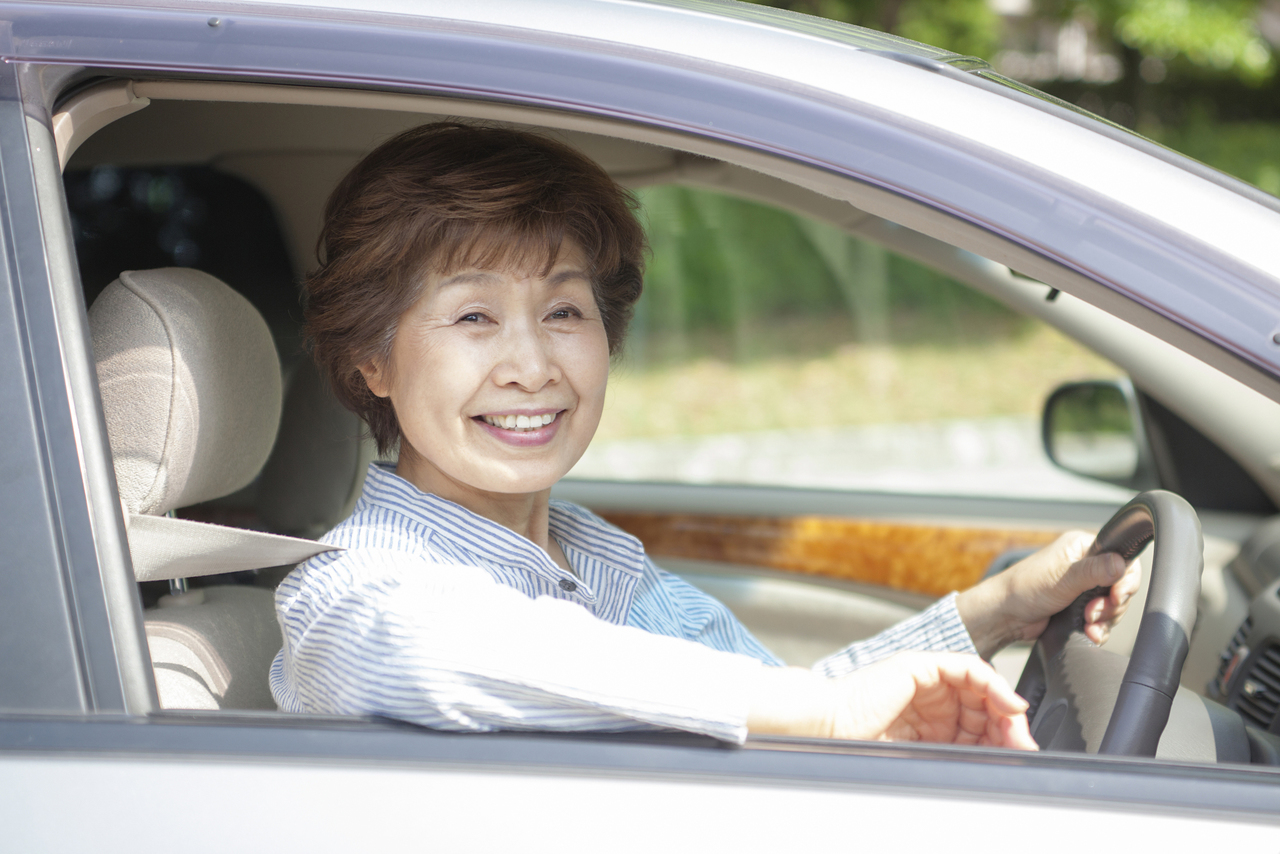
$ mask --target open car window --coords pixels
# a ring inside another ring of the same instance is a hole
[[[608,404],[597,438],[570,476],[583,479],[767,486],[1017,498],[1125,501],[1131,492],[1070,474],[1052,465],[1043,450],[1040,421],[1045,398],[1064,381],[1121,377],[1119,368],[1037,318],[1026,315],[943,272],[812,218],[705,189],[668,185],[640,189],[653,255],[625,348],[611,375]],[[1009,274],[1002,266],[974,256],[967,261],[975,270],[992,277]]]
[[[765,175],[674,148],[635,144],[617,127],[602,133],[545,129],[579,147],[638,190],[654,251],[626,349],[614,367],[603,424],[585,457],[559,490],[641,538],[660,562],[716,595],[790,661],[803,664],[886,627],[948,591],[964,588],[1070,527],[1095,525],[1132,491],[1065,473],[1048,463],[1039,438],[1039,409],[1061,382],[1124,375],[1106,356],[1144,333],[1010,268],[886,218],[861,215],[846,229],[847,204]],[[298,278],[311,266],[320,205],[333,183],[365,151],[397,131],[437,117],[434,101],[386,95],[354,107],[348,95],[228,84],[193,88],[180,82],[103,83],[97,90],[153,98],[79,144],[67,167],[67,190],[88,298],[114,275],[111,266],[190,265],[219,274],[257,305],[273,331],[289,390],[300,366]],[[338,468],[331,453],[291,461],[295,473],[177,513],[187,518],[316,537],[344,517],[363,474],[354,451],[329,489],[299,488],[297,474]],[[1225,615],[1199,645],[1190,681],[1205,683],[1234,624]],[[726,498],[695,491],[656,503],[628,486],[751,487]],[[303,426],[301,437],[281,432],[276,454],[310,444],[311,410],[288,403],[284,423]],[[1137,366],[1137,383],[1186,367],[1186,361],[1169,366],[1166,345]],[[215,578],[270,588],[286,568],[247,576]],[[361,446],[359,425],[345,424],[344,445]],[[499,110],[518,126],[546,116]],[[326,149],[315,150],[313,139],[325,128],[337,128]],[[1015,649],[1005,672],[1015,678],[1027,651]],[[321,508],[307,502],[326,492],[332,498]],[[77,97],[92,107],[94,88]]]

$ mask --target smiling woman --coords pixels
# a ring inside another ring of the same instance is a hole
[[[360,369],[372,394],[392,402],[401,433],[398,475],[422,490],[470,508],[533,540],[536,534],[524,525],[531,517],[530,496],[550,488],[582,456],[600,419],[609,367],[608,341],[581,251],[571,245],[546,275],[470,270],[447,276],[428,274],[417,302],[400,319],[389,356],[373,358]],[[553,539],[536,540],[564,568],[570,567]]]
[[[578,278],[591,285],[592,312],[603,327],[610,353],[620,349],[633,306],[640,295],[645,236],[630,210],[633,204],[598,166],[553,140],[502,129],[442,123],[410,130],[378,148],[345,177],[327,201],[324,227],[318,242],[325,264],[307,279],[307,323],[316,359],[333,378],[338,399],[366,419],[382,452],[394,446],[400,432],[393,402],[372,392],[364,380],[366,370],[389,359],[397,327],[422,293],[422,280],[434,275],[433,292],[446,283],[478,285],[500,271],[539,270],[544,280],[561,259],[567,241],[580,250]],[[575,270],[565,267],[553,275],[557,283]]]
[[[1082,560],[1087,537],[1070,535],[1003,575],[941,602],[881,635],[839,651],[806,670],[783,667],[722,604],[653,565],[638,541],[578,506],[550,500],[550,488],[578,462],[600,423],[611,353],[618,349],[639,289],[644,240],[629,196],[592,162],[564,145],[510,130],[439,123],[405,132],[373,152],[345,178],[328,202],[321,268],[308,279],[308,329],[316,355],[345,403],[367,420],[382,451],[399,446],[398,464],[372,467],[356,511],[325,538],[344,551],[324,553],[297,568],[280,586],[275,597],[286,642],[272,669],[272,691],[283,710],[390,715],[442,728],[608,730],[672,726],[740,742],[748,732],[974,743],[1032,748],[1022,699],[973,652],[989,655],[1012,640],[1036,635],[1047,618],[1090,587],[1118,582],[1086,611],[1095,640],[1117,618],[1138,578],[1111,555]]]

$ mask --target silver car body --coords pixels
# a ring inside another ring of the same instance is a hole
[[[1280,835],[1280,777],[1270,768],[920,746],[756,739],[740,750],[680,736],[582,737],[550,734],[448,735],[387,722],[243,712],[183,712],[158,709],[89,348],[58,170],[114,120],[163,102],[283,108],[280,128],[198,127],[182,140],[184,158],[241,151],[256,132],[275,153],[294,151],[310,137],[286,117],[364,116],[389,128],[444,114],[547,127],[578,139],[623,181],[709,186],[801,211],[934,265],[1092,346],[1233,456],[1274,502],[1280,497],[1280,210],[1276,200],[1106,123],[997,79],[976,62],[901,40],[739,3],[606,0],[213,3],[209,2],[0,2],[0,175],[2,179],[6,304],[0,311],[0,394],[6,399],[0,529],[7,592],[0,599],[0,836],[8,850],[444,849],[482,850],[867,848],[1025,844],[1058,851],[1096,843],[1182,848],[1230,841],[1272,845]],[[783,502],[788,511],[883,517],[985,517],[1098,525],[1108,514],[1105,505],[979,501],[749,489],[566,482],[561,492],[596,507],[751,512]],[[365,147],[350,124],[334,121],[318,142],[335,157],[314,187],[263,159],[236,167],[280,202],[291,254],[303,269],[330,181]],[[1205,672],[1241,620],[1247,599],[1223,566],[1258,519],[1208,513],[1203,520],[1210,549],[1200,632],[1189,660]]]

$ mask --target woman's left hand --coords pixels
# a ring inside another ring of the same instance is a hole
[[[1064,534],[1053,543],[1004,571],[959,594],[956,605],[980,655],[986,659],[1012,641],[1036,639],[1045,628],[1050,617],[1067,607],[1081,594],[1095,587],[1111,586],[1110,595],[1093,599],[1085,607],[1085,634],[1096,643],[1102,644],[1140,586],[1141,576],[1137,560],[1126,567],[1122,559],[1113,553],[1084,557],[1093,540],[1092,535],[1077,531]]]

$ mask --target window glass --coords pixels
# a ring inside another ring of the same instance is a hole
[[[236,177],[203,166],[143,168],[100,165],[91,169],[67,171],[64,182],[81,278],[88,304],[123,271],[173,266],[198,268],[219,278],[251,300],[269,325],[286,362],[300,354],[298,346],[299,300],[289,259],[271,206],[258,190]]]
[[[1039,423],[1043,400],[1062,381],[1119,376],[1118,368],[1034,318],[1022,316],[973,289],[920,264],[826,225],[752,202],[694,189],[663,185],[641,191],[653,253],[626,348],[613,369],[605,412],[596,440],[571,475],[578,478],[703,483],[742,483],[943,494],[1115,499],[1125,492],[1056,470],[1042,451]]]

